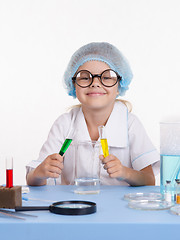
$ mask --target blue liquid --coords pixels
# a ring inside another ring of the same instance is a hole
[[[180,155],[161,155],[161,159],[160,176],[160,187],[161,193],[163,193],[165,192],[165,188],[166,180],[171,180],[172,192],[174,192],[174,189],[175,179],[179,179],[180,177]]]

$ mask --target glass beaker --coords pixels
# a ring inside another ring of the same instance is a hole
[[[75,145],[75,175],[74,173],[75,178],[74,182],[75,184],[74,191],[75,193],[84,194],[92,194],[99,193],[100,189],[100,165],[101,163],[99,158],[100,152],[101,147],[100,142],[92,141],[85,141],[83,142],[76,142]]]
[[[174,195],[174,191],[175,179],[180,179],[180,122],[161,122],[160,125],[160,152],[161,156],[160,173],[160,185],[161,193],[165,194],[165,187],[166,181],[171,181],[172,187],[172,192]]]

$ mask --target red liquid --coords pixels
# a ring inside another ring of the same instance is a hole
[[[13,169],[6,169],[6,187],[9,188],[13,187]]]

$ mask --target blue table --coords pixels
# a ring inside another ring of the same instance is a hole
[[[43,186],[41,187],[30,187],[30,192],[26,196],[30,198],[34,198],[50,200],[50,202],[34,201],[36,200],[23,201],[23,205],[39,205],[43,206],[50,205],[51,201],[76,200],[82,200],[93,201],[97,203],[97,212],[93,214],[81,216],[69,216],[52,214],[48,211],[24,212],[25,213],[37,215],[37,218],[28,217],[24,220],[14,219],[0,216],[0,240],[7,240],[12,239],[34,240],[59,239],[63,240],[70,239],[76,240],[113,239],[143,239],[147,240],[151,239],[171,239],[174,237],[179,240],[180,226],[180,216],[172,215],[169,210],[151,211],[146,211],[130,209],[127,206],[127,202],[123,198],[124,194],[132,192],[159,192],[159,187],[145,186],[147,187],[133,187],[111,186],[102,186],[99,194],[95,195],[79,195],[73,193],[73,186]]]

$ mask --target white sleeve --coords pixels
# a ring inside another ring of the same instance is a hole
[[[48,137],[46,141],[42,147],[40,151],[38,159],[32,161],[26,165],[26,169],[27,173],[38,166],[41,162],[45,160],[47,156],[48,156],[55,153],[59,153],[61,147],[66,137],[68,132],[71,119],[70,113],[66,113],[66,114],[61,115],[54,123],[49,133]]]
[[[157,175],[159,172],[159,166],[160,156],[156,149],[149,138],[143,126],[139,120],[133,114],[129,114],[129,136],[130,154],[132,166],[135,170],[140,170],[150,165],[152,165],[154,175]]]

